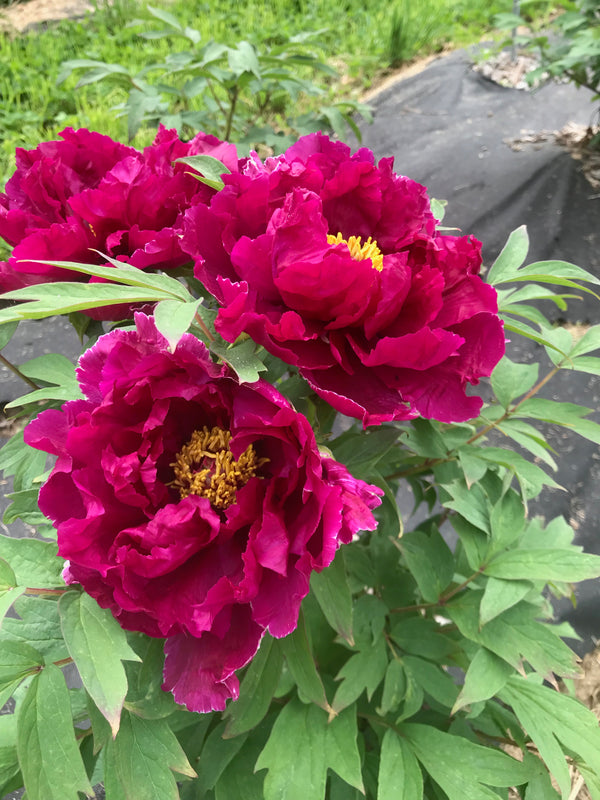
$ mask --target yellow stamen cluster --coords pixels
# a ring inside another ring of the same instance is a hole
[[[337,236],[330,234],[327,235],[327,241],[329,245],[346,244],[351,256],[355,260],[359,261],[371,259],[373,268],[380,272],[383,270],[383,256],[377,244],[370,235],[365,244],[361,244],[361,237],[350,236],[347,240],[343,238],[342,234],[338,232]]]
[[[215,426],[210,430],[205,426],[200,430],[194,431],[188,443],[177,453],[175,462],[171,464],[176,478],[170,485],[178,489],[182,499],[192,494],[207,498],[215,509],[225,509],[236,501],[236,491],[243,486],[255,475],[258,468],[269,459],[258,458],[252,444],[247,448],[236,461],[229,447],[231,432]]]

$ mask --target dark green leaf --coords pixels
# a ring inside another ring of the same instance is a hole
[[[482,627],[507,609],[515,605],[527,595],[532,590],[532,583],[526,580],[501,580],[490,576],[486,582],[480,608],[480,623]]]
[[[263,789],[264,775],[254,773],[254,767],[263,745],[262,742],[257,741],[258,737],[254,736],[247,740],[235,758],[221,774],[215,785],[215,800],[233,800],[237,798],[244,800],[263,800]]]
[[[0,326],[0,350],[4,348],[8,343],[12,337],[18,326],[18,322],[14,322],[12,323],[7,323]]]
[[[450,494],[451,499],[443,501],[444,506],[455,510],[476,528],[489,534],[491,531],[489,518],[490,514],[490,506],[484,492],[479,485],[472,485],[469,490],[465,483],[457,480],[449,484],[444,484],[443,488]],[[484,448],[475,448],[478,456]]]
[[[93,598],[82,592],[68,592],[60,598],[59,609],[62,630],[69,653],[77,667],[84,686],[111,726],[114,737],[118,732],[121,712],[127,691],[127,682],[122,660],[139,660],[138,656],[128,645],[125,632],[108,609],[102,609]]]
[[[213,788],[221,776],[240,750],[248,737],[247,732],[230,739],[224,739],[226,724],[222,722],[210,732],[204,743],[198,765],[198,775],[197,782],[199,790],[199,796],[203,798],[203,793]]]
[[[451,676],[438,665],[417,656],[405,655],[403,660],[406,670],[424,690],[430,696],[439,703],[450,708],[454,705],[459,690]]]
[[[20,706],[18,715],[17,748],[19,760],[29,800],[78,800],[80,792],[91,798],[95,795],[88,780],[75,738],[70,710],[69,695],[62,673],[57,667],[51,664],[45,667],[33,680]]]
[[[353,654],[344,665],[336,676],[336,680],[343,679],[336,692],[332,705],[333,710],[338,712],[350,705],[366,690],[369,701],[383,679],[388,665],[388,657],[384,640],[380,638],[374,645],[363,651]]]
[[[406,534],[399,540],[398,545],[415,579],[424,598],[428,602],[436,602],[452,580],[454,573],[454,558],[449,548],[436,529],[430,536],[420,531],[416,531]]]
[[[389,663],[386,672],[384,680],[381,705],[377,712],[384,716],[390,711],[398,707],[401,702],[405,697],[407,685],[407,680],[403,664],[400,660],[393,658]]]
[[[282,653],[281,648],[275,645],[272,637],[266,635],[263,639],[259,650],[251,662],[241,683],[239,697],[235,703],[231,703],[223,716],[227,721],[227,726],[224,733],[224,738],[231,738],[254,728],[266,715],[278,682],[282,666]]]
[[[326,618],[330,624],[350,645],[354,644],[352,627],[353,621],[353,610],[352,597],[347,577],[343,548],[338,551],[332,564],[320,573],[313,573],[311,580],[311,588]]]
[[[109,739],[105,751],[105,785],[107,797],[123,798],[127,800],[178,800],[179,796],[173,771],[192,778],[196,776],[174,734],[165,720],[146,720],[123,711],[120,728],[115,740]]]
[[[413,751],[402,737],[389,728],[385,733],[382,741],[379,771],[377,800],[420,800],[423,796],[423,779],[419,765]]]
[[[297,628],[279,642],[287,663],[288,668],[298,687],[300,696],[328,711],[330,710],[323,684],[315,663],[308,638],[303,613],[301,611]]]
[[[525,509],[522,501],[517,493],[509,489],[494,506],[490,515],[491,537],[491,548],[492,552],[504,549],[509,546],[519,538],[525,526]]]

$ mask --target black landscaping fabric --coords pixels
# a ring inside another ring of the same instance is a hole
[[[383,90],[371,102],[374,109],[374,124],[363,128],[363,145],[372,149],[378,157],[394,155],[396,170],[426,185],[432,197],[449,201],[444,224],[474,235],[483,242],[485,264],[491,264],[513,229],[525,223],[531,239],[529,261],[556,259],[568,260],[600,276],[600,191],[592,188],[581,172],[581,164],[548,137],[537,143],[523,144],[518,152],[507,144],[528,134],[555,131],[569,122],[589,124],[594,110],[590,92],[565,84],[549,84],[534,92],[501,87],[473,71],[470,54],[459,50],[430,64],[426,69]],[[557,452],[558,472],[554,477],[565,491],[545,490],[530,510],[549,519],[562,514],[576,529],[576,542],[590,552],[600,553],[600,448],[555,426],[545,430]],[[80,347],[76,335],[64,319],[22,323],[4,355],[17,363],[46,352],[59,352],[76,359]],[[581,653],[591,649],[594,637],[600,638],[600,581],[587,581],[577,587],[578,607],[562,601],[557,607],[557,619],[570,621],[585,640],[574,647]],[[599,409],[600,379],[571,371],[560,374],[544,388],[542,396],[583,404],[595,410]],[[550,303],[543,311],[556,322],[598,322],[600,306],[595,298],[585,297],[579,301],[571,301],[567,315]],[[508,343],[509,355],[515,360],[549,364],[543,348],[522,338]],[[25,386],[5,368],[0,368],[0,404],[24,394]],[[27,528],[17,522],[10,527],[13,536],[31,535]],[[8,502],[2,495],[10,488],[0,485],[0,515]],[[406,497],[405,514],[411,513],[410,497]]]

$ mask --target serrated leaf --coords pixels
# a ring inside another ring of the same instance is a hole
[[[512,667],[505,661],[487,649],[482,647],[475,654],[466,672],[463,686],[459,694],[451,713],[454,714],[465,706],[489,699],[498,693],[506,684],[510,676],[514,674]]]
[[[106,747],[104,764],[106,793],[109,798],[113,796],[127,800],[178,800],[179,794],[173,771],[192,778],[196,776],[174,734],[165,720],[146,720],[123,711],[120,728],[115,740],[109,740]]]
[[[324,800],[326,785],[327,769],[331,767],[344,781],[362,790],[360,760],[356,739],[356,709],[349,708],[329,723],[325,712],[313,704],[305,705],[294,699],[287,703],[275,721],[268,741],[257,761],[255,770],[268,769],[264,782],[264,800],[307,800]]]
[[[455,570],[453,554],[437,530],[434,530],[430,536],[420,531],[416,531],[405,534],[398,544],[412,574],[415,579],[424,598],[428,602],[436,602],[452,580]]]
[[[521,226],[511,233],[504,247],[490,269],[486,277],[487,282],[493,286],[508,281],[515,274],[526,258],[529,247],[529,240],[526,228],[525,226]]]
[[[175,300],[170,299],[160,301],[154,309],[153,315],[156,326],[159,331],[168,341],[172,353],[183,335],[189,328],[194,317],[201,300],[197,300],[193,302],[185,303]]]
[[[526,680],[515,675],[499,694],[499,699],[512,707],[513,711],[537,747],[542,758],[560,786],[563,798],[569,798],[571,789],[570,775],[565,754],[575,755],[576,761],[581,760],[596,777],[600,777],[600,730],[595,716],[577,700],[547,687],[537,684],[531,679]]]
[[[268,635],[263,638],[258,652],[251,662],[241,683],[239,696],[236,702],[229,705],[222,717],[228,721],[223,737],[231,738],[250,730],[256,727],[266,714],[277,686],[283,663],[281,648],[274,645],[274,640]]]
[[[60,598],[59,609],[62,630],[69,653],[77,667],[84,686],[111,726],[114,737],[118,732],[121,712],[127,691],[127,680],[121,660],[130,660],[139,661],[139,657],[128,645],[125,633],[108,609],[102,609],[93,598],[86,594],[78,592],[68,592]]]
[[[425,769],[448,796],[449,800],[497,800],[497,794],[485,787],[489,786],[506,787],[523,784],[528,780],[529,773],[522,763],[512,758],[499,750],[475,744],[465,738],[440,731],[432,726],[405,722],[401,727],[400,732]]]
[[[78,800],[80,792],[91,798],[95,795],[87,777],[75,738],[71,716],[68,690],[61,671],[51,663],[34,677],[20,706],[18,714],[17,745],[18,756],[29,800]]]
[[[354,644],[352,627],[353,623],[353,608],[352,595],[349,587],[344,556],[344,550],[340,549],[331,565],[320,573],[313,572],[311,579],[311,588],[327,620],[334,630],[342,636],[351,646]]]
[[[501,553],[494,557],[484,570],[485,574],[498,578],[512,579],[556,581],[563,582],[576,582],[600,576],[600,556],[578,552],[575,548],[565,549],[540,549],[516,549]]]
[[[288,668],[298,687],[301,697],[305,697],[309,701],[329,712],[330,708],[321,677],[317,669],[308,638],[303,613],[301,610],[297,628],[286,637],[280,640],[280,645],[287,662]]]
[[[380,638],[373,646],[352,655],[337,674],[336,680],[343,680],[335,694],[332,705],[333,710],[338,712],[350,705],[366,690],[367,696],[369,700],[383,679],[387,668],[388,658],[384,639]]]
[[[423,777],[417,760],[411,748],[394,730],[387,729],[382,740],[378,780],[378,787],[377,800],[420,800],[423,796]]]
[[[533,587],[532,583],[526,580],[505,580],[489,577],[485,585],[480,607],[480,623],[482,627],[507,609],[515,605],[527,595]]]
[[[33,539],[18,539],[0,535],[0,557],[9,563],[15,574],[18,586],[51,588],[55,587],[64,588],[65,583],[62,577],[62,572],[65,562],[57,554],[57,544]]]
[[[210,343],[210,351],[219,357],[233,369],[242,383],[253,383],[260,379],[259,373],[266,370],[267,368],[255,353],[256,347],[255,343],[251,339],[247,339],[238,344],[227,345],[227,343],[217,340]]]

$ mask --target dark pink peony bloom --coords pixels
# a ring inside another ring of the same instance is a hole
[[[208,202],[215,191],[196,180],[184,164],[174,162],[180,157],[199,154],[209,154],[225,162],[230,170],[237,169],[236,147],[201,133],[188,143],[181,142],[175,132],[161,128],[153,144],[141,152],[85,130],[63,132],[63,141],[42,144],[34,151],[17,151],[17,171],[7,184],[7,194],[0,197],[0,233],[14,248],[11,258],[0,266],[0,292],[36,283],[65,280],[89,280],[84,274],[32,262],[38,260],[73,261],[103,265],[104,261],[97,251],[145,270],[154,269],[169,270],[189,262],[189,256],[180,249],[180,238],[183,213],[191,204]],[[118,319],[127,314],[128,306],[114,306],[90,311],[90,315],[100,319]]]
[[[466,383],[477,384],[481,376],[489,376],[505,349],[495,290],[477,276],[481,264],[480,243],[472,237],[445,236],[438,232],[424,186],[392,172],[392,159],[382,159],[376,166],[373,154],[363,147],[352,156],[348,147],[317,133],[303,138],[280,158],[247,161],[239,172],[225,177],[225,188],[206,206],[197,206],[186,212],[183,246],[195,260],[195,274],[221,303],[216,329],[230,342],[245,331],[270,352],[298,368],[316,392],[340,412],[362,419],[364,425],[423,416],[447,422],[463,421],[478,415],[482,399],[465,394]]]
[[[225,368],[213,364],[204,345],[187,333],[173,352],[148,316],[137,313],[135,331],[112,331],[82,356],[77,376],[86,399],[67,402],[61,410],[46,410],[26,428],[26,440],[32,446],[57,456],[56,466],[40,493],[40,508],[57,525],[59,554],[67,560],[66,581],[78,582],[127,628],[165,639],[164,688],[172,691],[176,700],[194,711],[222,710],[227,699],[238,695],[238,680],[234,673],[254,656],[265,630],[280,638],[296,628],[300,603],[309,591],[310,574],[330,564],[339,545],[350,541],[358,531],[376,528],[371,509],[380,504],[381,490],[352,477],[340,463],[319,454],[310,424],[269,383],[239,384]]]

